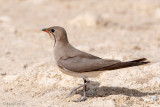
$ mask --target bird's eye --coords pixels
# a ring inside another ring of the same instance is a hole
[[[52,29],[51,28],[51,32],[54,32],[56,30]]]

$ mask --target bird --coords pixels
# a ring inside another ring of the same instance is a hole
[[[151,62],[146,59],[147,58],[140,58],[136,60],[128,61],[124,62],[119,60],[109,59],[104,59],[99,57],[82,51],[78,49],[71,45],[68,39],[66,30],[62,27],[58,26],[54,26],[52,27],[44,28],[41,30],[49,34],[50,38],[54,41],[54,56],[55,62],[61,72],[70,76],[82,78],[84,82],[84,84],[82,84],[76,88],[73,88],[72,90],[67,97],[69,97],[73,95],[79,88],[83,87],[83,94],[82,98],[76,100],[72,100],[75,102],[79,102],[84,101],[87,99],[86,94],[86,87],[90,82],[88,78],[95,77],[102,73],[102,72],[112,70],[130,67],[142,65],[149,63]]]

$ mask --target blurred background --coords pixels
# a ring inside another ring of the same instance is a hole
[[[4,96],[4,87],[8,88],[10,86],[5,86],[7,81],[16,81],[17,78],[21,78],[23,80],[20,75],[27,72],[31,79],[33,75],[29,75],[31,70],[35,64],[43,63],[44,70],[47,69],[46,64],[47,62],[48,66],[52,65],[53,59],[53,43],[47,34],[41,31],[42,27],[43,28],[54,26],[60,26],[65,28],[67,32],[70,43],[77,48],[82,50],[104,58],[118,59],[123,61],[132,60],[138,58],[145,57],[149,59],[152,63],[149,67],[144,69],[149,69],[147,75],[157,76],[159,71],[158,67],[160,66],[160,21],[160,0],[0,0],[0,76],[0,83],[5,85],[1,90],[3,98]],[[7,95],[3,100],[7,101],[8,97]],[[141,77],[145,77],[144,73],[141,72],[143,76]],[[113,78],[109,80],[112,82]],[[155,81],[159,81],[160,85],[160,79]],[[103,76],[99,77],[103,79]],[[144,78],[148,80],[148,77]],[[155,102],[154,104],[160,104]],[[56,68],[53,66],[54,70]],[[152,72],[154,74],[149,74]],[[54,84],[58,83],[56,81]],[[119,104],[118,102],[115,103]]]

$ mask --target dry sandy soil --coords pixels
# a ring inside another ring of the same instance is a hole
[[[160,107],[160,0],[0,0],[0,107],[73,107],[134,107]],[[71,101],[82,97],[82,89],[78,90],[76,94],[69,98],[65,98],[71,89],[79,84],[83,83],[83,80],[79,78],[74,78],[61,73],[56,67],[54,63],[53,50],[53,43],[47,34],[41,31],[41,28],[53,26],[55,25],[62,26],[67,30],[69,41],[77,48],[82,50],[104,58],[119,59],[117,60],[127,61],[143,57],[145,57],[152,62],[146,65],[136,67],[104,72],[99,77],[90,79],[91,83],[88,87],[87,95],[88,100],[84,102],[73,102]]]

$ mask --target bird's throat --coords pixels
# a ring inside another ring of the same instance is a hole
[[[50,36],[53,40],[54,38],[54,48],[56,44],[56,38],[54,34],[52,32]]]

